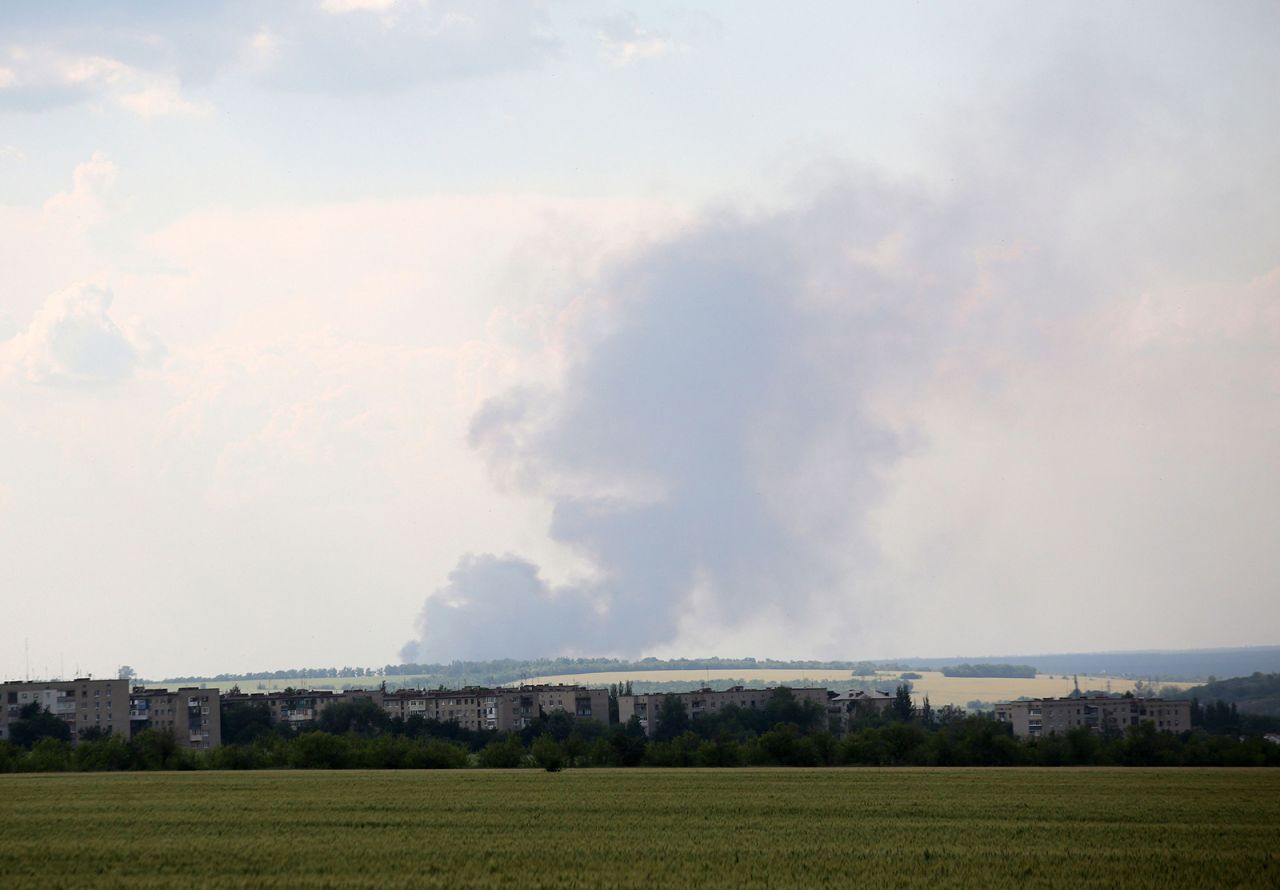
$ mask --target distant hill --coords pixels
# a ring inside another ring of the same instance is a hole
[[[937,669],[963,662],[1006,662],[1034,666],[1041,674],[1059,674],[1104,675],[1159,680],[1204,680],[1210,677],[1243,677],[1258,672],[1280,672],[1280,646],[1257,646],[1234,648],[1078,653],[1001,655],[989,654],[976,657],[923,658],[917,657],[894,659],[916,668]]]
[[[380,667],[305,668],[217,675],[165,678],[165,683],[274,680],[326,681],[332,685],[372,686],[385,679],[389,685],[411,684],[425,686],[499,685],[529,677],[597,672],[676,670],[736,670],[749,677],[754,669],[815,670],[848,670],[851,675],[866,675],[877,669],[900,671],[913,669],[938,670],[965,662],[972,666],[996,664],[1033,667],[1041,674],[1127,677],[1156,680],[1203,680],[1210,677],[1245,677],[1252,674],[1280,672],[1280,645],[1243,648],[1027,655],[998,655],[904,658],[875,660],[786,660],[718,657],[667,659],[568,658],[514,659],[427,664],[405,664]]]
[[[1037,668],[1029,665],[1001,664],[980,663],[976,664],[965,663],[958,665],[941,667],[941,673],[947,677],[988,678],[1034,678],[1037,673]]]
[[[272,680],[298,680],[300,686],[322,681],[331,686],[370,686],[385,680],[391,686],[410,684],[425,687],[443,686],[452,688],[469,685],[501,685],[529,677],[626,671],[690,670],[741,670],[746,677],[754,670],[760,669],[853,671],[859,667],[873,673],[876,665],[866,662],[810,660],[785,660],[717,657],[665,659],[569,658],[522,659],[390,665],[380,668],[300,668],[270,671],[167,678],[162,682],[173,683]]]
[[[1196,698],[1203,704],[1220,701],[1236,705],[1238,712],[1280,717],[1280,673],[1268,673],[1256,672],[1248,676],[1225,679],[1186,689],[1176,697],[1183,698]]]

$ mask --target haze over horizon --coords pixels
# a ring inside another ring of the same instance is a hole
[[[1280,7],[1272,3],[846,4],[626,3],[459,3],[410,0],[220,1],[191,5],[10,2],[0,8],[0,646],[0,678],[40,673],[111,675],[124,662],[151,678],[304,666],[580,655],[878,659],[917,653],[1084,652],[1273,645],[1280,639],[1280,184]]]

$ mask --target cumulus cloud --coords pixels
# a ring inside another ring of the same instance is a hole
[[[156,361],[164,352],[158,340],[136,326],[116,323],[109,312],[113,298],[111,291],[92,284],[81,284],[50,295],[24,332],[0,344],[0,371],[31,383],[75,385],[111,384],[131,376],[139,366]]]
[[[204,115],[209,106],[184,98],[179,80],[171,75],[138,67],[106,54],[81,54],[45,47],[19,45],[9,47],[4,67],[0,67],[0,108],[39,110],[96,99],[108,100],[127,111],[142,117],[173,115]]]

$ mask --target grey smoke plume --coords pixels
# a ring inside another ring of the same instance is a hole
[[[1220,89],[1201,91],[1134,69],[1126,55],[1083,49],[1051,64],[1021,92],[988,101],[951,136],[954,178],[946,187],[914,188],[836,170],[796,192],[817,196],[764,216],[723,212],[618,266],[598,284],[600,312],[575,329],[573,363],[555,392],[511,391],[489,402],[472,421],[471,441],[496,476],[554,504],[550,534],[596,568],[588,581],[553,586],[526,560],[495,555],[467,556],[425,605],[405,660],[652,651],[675,639],[764,625],[772,652],[795,630],[814,654],[948,645],[961,626],[993,652],[1028,632],[1048,646],[1101,646],[1090,610],[1149,628],[1141,641],[1119,630],[1112,647],[1256,639],[1254,628],[1274,625],[1276,503],[1280,503],[1275,387],[1280,351],[1280,211],[1275,203],[1274,128],[1256,129],[1254,110]],[[910,619],[925,636],[901,632]]]
[[[849,581],[838,567],[864,547],[856,522],[877,491],[876,470],[902,452],[903,442],[868,414],[867,393],[908,384],[934,348],[940,317],[974,277],[956,212],[908,191],[865,181],[834,188],[801,208],[755,220],[723,212],[694,231],[626,262],[604,281],[605,332],[588,335],[559,392],[512,391],[485,406],[472,421],[471,442],[497,473],[555,500],[551,536],[587,557],[599,573],[589,584],[552,588],[528,562],[512,557],[464,557],[420,618],[421,637],[401,651],[406,660],[539,655],[566,650],[636,652],[671,639],[696,592],[725,623],[783,601],[795,609]]]

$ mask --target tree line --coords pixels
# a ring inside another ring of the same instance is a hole
[[[527,659],[500,659],[484,661],[457,661],[449,663],[407,663],[376,668],[316,667],[241,673],[224,673],[211,677],[190,676],[166,678],[165,683],[180,683],[305,679],[411,677],[420,682],[437,683],[454,686],[500,684],[529,677],[576,673],[669,670],[710,670],[793,669],[850,670],[862,662],[835,660],[787,660],[717,657],[661,659],[656,658],[628,659],[590,657],[559,657]]]
[[[964,663],[957,665],[940,667],[941,673],[947,677],[982,678],[1034,678],[1037,674],[1037,667],[1021,664]]]
[[[371,701],[342,702],[326,708],[312,726],[301,731],[272,722],[262,706],[238,702],[223,709],[223,746],[205,752],[178,746],[171,732],[147,729],[128,739],[86,731],[75,746],[50,720],[68,726],[53,715],[26,714],[21,736],[0,743],[0,771],[68,771],[224,769],[394,769],[643,767],[848,766],[1280,766],[1280,747],[1259,736],[1239,737],[1230,707],[1194,705],[1195,729],[1179,736],[1160,732],[1148,721],[1111,736],[1099,736],[1082,727],[1038,739],[1016,739],[1008,725],[952,707],[914,706],[905,684],[885,711],[857,715],[845,732],[834,731],[824,708],[778,688],[760,710],[729,707],[693,720],[675,695],[666,696],[657,708],[652,738],[634,718],[624,725],[577,719],[561,711],[543,715],[518,732],[477,731],[421,717],[392,717]],[[613,687],[612,700],[626,687]]]

